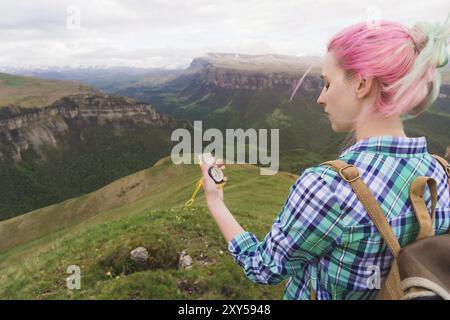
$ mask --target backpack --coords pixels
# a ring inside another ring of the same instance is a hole
[[[409,194],[415,216],[419,224],[419,232],[415,241],[401,248],[399,243],[383,212],[372,193],[360,177],[358,169],[340,159],[320,163],[336,170],[344,180],[348,182],[365,208],[372,221],[386,243],[393,256],[393,261],[390,271],[381,286],[375,299],[390,300],[416,300],[441,299],[450,300],[450,234],[434,236],[434,217],[437,198],[437,187],[436,182],[433,178],[425,176],[417,176],[410,185]],[[450,185],[450,166],[445,159],[437,155],[431,154],[444,169]],[[425,185],[429,186],[432,202],[432,209],[430,215],[423,197]],[[311,299],[315,299],[315,293],[311,285]]]

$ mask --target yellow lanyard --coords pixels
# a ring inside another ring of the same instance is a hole
[[[196,187],[190,199],[185,203],[185,207],[190,207],[193,203],[196,196],[196,195],[202,186],[202,185],[204,178],[205,177],[201,177],[196,184]],[[222,183],[218,185],[218,188],[224,188],[224,184],[226,183]]]
[[[186,201],[185,205],[186,207],[190,207],[193,203],[196,195],[202,186],[203,181],[204,177],[201,177],[198,181],[196,185],[196,187],[191,197],[188,201]]]

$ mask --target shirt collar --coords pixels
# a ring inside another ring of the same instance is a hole
[[[363,139],[351,146],[341,153],[340,158],[349,152],[370,152],[377,153],[389,156],[400,157],[416,157],[428,153],[426,139],[424,136],[418,137],[401,137],[384,135],[382,136],[375,136]]]

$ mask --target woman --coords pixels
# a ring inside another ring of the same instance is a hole
[[[408,196],[408,187],[415,176],[431,176],[438,183],[438,196],[435,214],[435,234],[448,233],[450,222],[450,202],[449,187],[445,171],[428,152],[425,137],[407,137],[403,129],[402,119],[419,115],[437,98],[440,86],[440,75],[436,69],[445,65],[448,60],[446,49],[450,26],[448,17],[444,25],[420,23],[409,29],[395,22],[383,21],[373,28],[362,23],[350,27],[337,34],[330,40],[322,66],[324,87],[317,101],[329,116],[334,132],[353,132],[356,142],[340,154],[339,158],[356,167],[361,177],[375,196],[402,246],[415,240],[418,230]],[[337,172],[326,166],[317,166],[306,169],[292,187],[288,198],[267,236],[260,242],[252,233],[244,231],[223,203],[223,189],[217,187],[207,173],[207,166],[203,164],[204,187],[208,208],[229,245],[229,249],[235,261],[242,266],[248,278],[256,283],[275,284],[289,277],[283,299],[311,299],[311,286],[319,299],[370,299],[375,297],[379,288],[370,286],[368,280],[377,267],[383,280],[390,268],[392,256],[351,187]],[[424,196],[430,208],[431,202],[429,191]]]

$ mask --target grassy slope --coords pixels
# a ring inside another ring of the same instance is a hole
[[[200,192],[192,209],[185,209],[182,205],[189,197],[199,176],[197,165],[173,166],[168,158],[157,163],[154,167],[120,179],[95,192],[20,216],[0,223],[0,298],[53,299],[79,298],[134,299],[149,298],[176,299],[180,298],[199,299],[217,298],[246,299],[261,298],[280,299],[284,285],[262,286],[251,283],[227,253],[227,245],[205,207],[203,196]],[[264,237],[284,202],[296,176],[288,173],[280,173],[274,176],[260,176],[258,167],[247,165],[229,165],[227,171],[230,181],[226,188],[226,203],[244,228],[255,233],[260,239]],[[133,267],[127,257],[131,249],[140,245],[145,246],[151,254],[152,269],[146,271],[130,273]],[[71,264],[80,265],[82,274],[81,291],[70,291],[65,288],[66,269]],[[178,254],[184,248],[193,259],[193,267],[188,270],[177,270],[176,263]]]
[[[40,107],[48,105],[64,96],[80,93],[93,92],[88,86],[82,85],[78,82],[72,81],[62,81],[35,79],[36,78],[18,76],[0,73],[0,108],[9,105],[19,105],[22,107]]]
[[[100,188],[113,181],[137,171],[149,167],[159,159],[169,154],[172,144],[170,140],[171,128],[154,126],[142,124],[130,124],[124,123],[119,130],[108,124],[100,126],[92,125],[81,126],[66,121],[70,128],[67,134],[58,136],[58,140],[63,147],[56,149],[49,147],[45,149],[46,162],[40,161],[34,153],[30,150],[22,154],[22,161],[16,164],[11,164],[7,162],[0,162],[0,195],[0,220],[4,220],[12,217],[21,214],[91,192]]]

